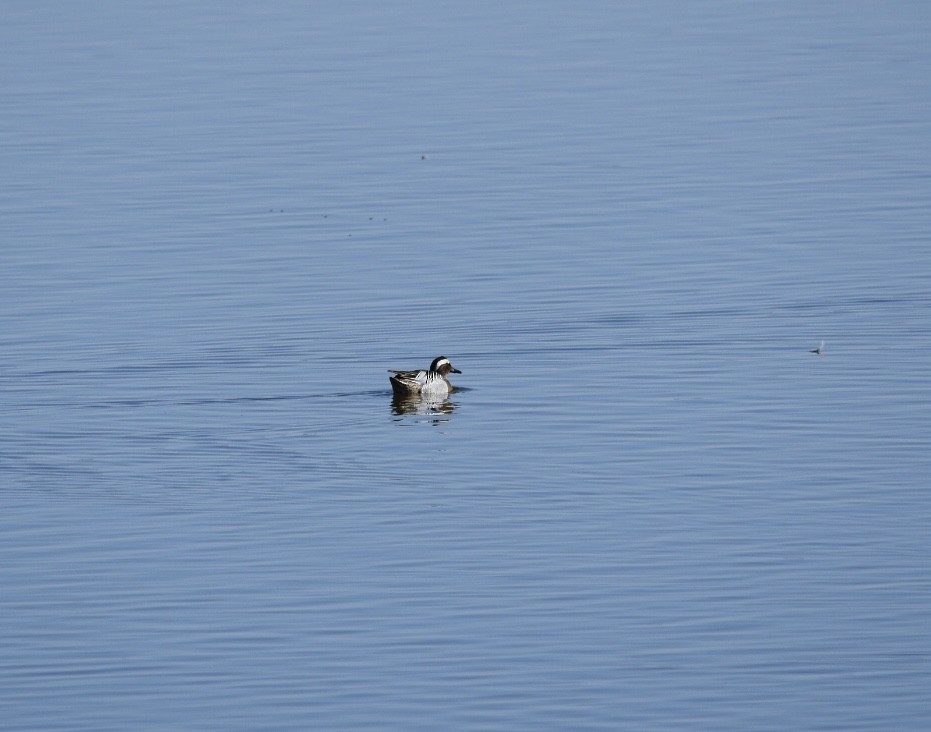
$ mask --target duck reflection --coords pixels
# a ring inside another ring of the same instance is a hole
[[[426,398],[418,395],[410,396],[394,396],[391,401],[392,413],[399,416],[406,415],[434,417],[447,417],[455,411],[456,405],[447,399],[436,399]],[[445,419],[435,421],[446,421]]]

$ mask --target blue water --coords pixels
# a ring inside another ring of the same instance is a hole
[[[931,13],[923,3],[528,3],[356,3],[33,3],[8,5],[0,29],[0,725],[7,730],[564,730],[927,730],[931,724],[931,43]],[[421,368],[442,353],[464,371],[449,402],[399,410],[392,402],[387,369]]]

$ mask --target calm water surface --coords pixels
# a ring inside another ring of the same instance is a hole
[[[931,724],[931,246],[931,14],[922,3],[494,3],[359,3],[138,7],[121,3],[15,4],[4,11],[0,100],[0,719],[15,730],[590,729],[927,729]],[[464,371],[448,404],[394,409],[386,369],[423,367],[443,353]]]

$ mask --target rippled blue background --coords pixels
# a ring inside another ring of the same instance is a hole
[[[11,730],[244,729],[717,729],[927,729],[931,723],[931,449],[931,13],[925,3],[537,2],[359,3],[10,3],[0,27],[0,550],[0,715]],[[444,353],[464,372],[448,408],[400,415],[392,407],[386,368],[421,368]]]

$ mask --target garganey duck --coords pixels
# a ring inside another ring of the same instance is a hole
[[[428,370],[418,370],[404,371],[390,370],[394,375],[389,377],[395,397],[406,397],[419,395],[432,398],[445,398],[454,388],[447,378],[448,373],[461,374],[460,370],[456,369],[447,357],[441,356],[434,359]]]

